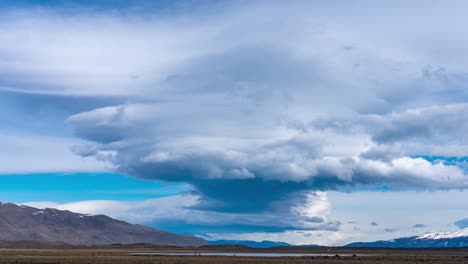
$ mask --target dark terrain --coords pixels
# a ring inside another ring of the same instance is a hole
[[[196,264],[208,263],[217,264],[259,264],[266,263],[279,264],[332,263],[336,264],[341,263],[345,264],[352,263],[368,264],[417,263],[437,264],[468,263],[468,248],[448,249],[387,249],[353,248],[303,247],[283,247],[267,249],[254,249],[241,246],[203,246],[198,248],[162,246],[143,244],[130,245],[92,246],[87,247],[69,246],[62,244],[46,243],[38,244],[34,242],[30,244],[25,241],[14,245],[6,243],[0,244],[0,263],[67,263],[71,264],[76,263],[101,264],[108,263],[133,263]],[[296,252],[321,254],[320,256],[294,257],[247,257],[225,256],[194,256],[198,252],[285,252],[291,253]],[[188,256],[132,256],[128,254],[136,252],[189,252],[195,254]],[[33,246],[38,248],[28,248]]]
[[[104,215],[87,215],[54,209],[40,209],[8,203],[0,202],[0,240],[7,241],[29,240],[40,241],[62,241],[67,244],[82,245],[128,244],[143,242],[146,243],[182,246],[199,246],[207,243],[203,240],[193,236],[185,236],[140,225],[133,225],[122,221],[116,220]]]
[[[238,263],[253,264],[270,263],[274,264],[336,263],[386,264],[395,263],[468,263],[468,248],[399,248],[341,247],[301,246],[290,246],[285,243],[266,241],[262,242],[242,241],[219,241],[219,243],[247,243],[257,247],[273,243],[280,246],[269,248],[254,248],[241,245],[206,245],[206,241],[192,236],[184,236],[139,225],[134,225],[102,215],[91,216],[53,209],[40,209],[8,203],[0,203],[0,263],[85,263],[92,264],[115,263],[157,263],[174,264],[195,263],[231,264]],[[300,253],[315,254],[314,256],[274,257],[246,257],[234,256],[241,253]],[[130,255],[134,253],[188,253],[188,256],[147,256]],[[197,254],[210,252],[229,253],[229,256],[197,256]]]

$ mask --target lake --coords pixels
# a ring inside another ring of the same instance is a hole
[[[142,253],[136,252],[138,253],[129,253],[129,255],[136,256],[196,256],[225,256],[248,257],[303,257],[328,256],[332,257],[336,254],[324,254],[302,253],[247,253],[225,252],[208,252],[186,253],[178,253],[170,252],[172,253],[158,252],[150,253],[146,252]],[[352,256],[352,254],[338,254],[342,257],[347,256]]]

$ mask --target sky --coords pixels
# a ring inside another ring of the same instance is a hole
[[[298,1],[116,1],[2,0],[0,6],[0,200],[40,207],[51,207],[92,214],[104,214],[130,222],[209,239],[273,240],[299,244],[342,245],[350,242],[389,239],[468,227],[468,169],[468,49],[466,1]]]

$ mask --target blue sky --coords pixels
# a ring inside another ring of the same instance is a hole
[[[42,207],[53,207],[86,213],[103,214],[131,222],[214,239],[268,239],[300,244],[342,245],[348,242],[391,238],[437,231],[451,231],[460,229],[459,220],[466,218],[468,178],[466,169],[468,118],[468,40],[465,31],[467,3],[463,1],[411,1],[248,1],[24,1],[0,2],[0,199]]]
[[[126,201],[141,200],[174,195],[191,190],[188,186],[181,184],[144,180],[119,174],[109,173],[43,173],[39,174],[12,174],[0,175],[0,184],[2,187],[2,200],[18,203],[23,203],[33,201],[52,201],[60,203],[64,203],[82,200],[117,200]]]

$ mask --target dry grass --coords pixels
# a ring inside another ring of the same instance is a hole
[[[249,257],[219,257],[197,256],[129,256],[127,250],[73,250],[55,249],[51,250],[41,249],[6,249],[0,251],[0,263],[67,263],[71,264],[78,263],[100,264],[107,263],[125,264],[142,263],[177,264],[200,264],[204,263],[213,264],[260,264],[264,263],[273,264],[301,264],[310,263],[351,264],[355,263],[364,264],[420,263],[431,264],[468,263],[468,255],[465,251],[445,252],[436,251],[432,252],[416,251],[413,253],[409,251],[395,251],[390,254],[385,254],[381,253],[371,256],[345,257],[292,257],[271,258]],[[363,252],[361,249],[360,254],[372,254],[376,252],[371,251]]]

